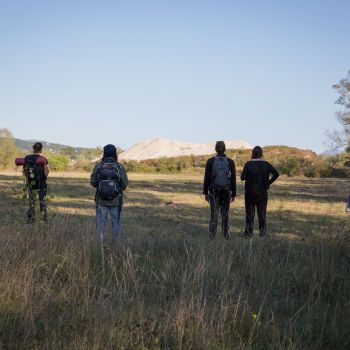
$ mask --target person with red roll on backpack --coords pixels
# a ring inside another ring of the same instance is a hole
[[[29,201],[29,205],[27,213],[27,219],[29,223],[33,223],[35,220],[36,205],[37,197],[39,200],[39,205],[41,217],[45,222],[47,219],[47,206],[46,202],[47,190],[47,179],[49,172],[48,164],[48,160],[41,155],[43,147],[42,142],[36,142],[33,146],[33,154],[26,155],[24,159],[23,171],[26,181],[26,187],[28,195]]]
[[[233,160],[225,155],[226,147],[224,141],[218,141],[215,146],[216,156],[209,159],[206,164],[203,189],[203,193],[207,202],[210,204],[210,213],[209,238],[212,239],[215,237],[217,229],[218,217],[219,212],[221,213],[222,225],[222,231],[224,236],[227,240],[230,239],[229,224],[229,213],[230,203],[234,202],[236,195],[236,175],[235,164]]]

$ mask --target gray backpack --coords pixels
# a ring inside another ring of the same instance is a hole
[[[99,181],[98,186],[99,194],[103,199],[112,200],[122,193],[121,188],[121,180],[119,167],[118,163],[110,159],[106,159],[101,165],[101,167],[99,170],[99,175],[98,177]]]
[[[229,163],[227,157],[215,157],[213,164],[212,173],[212,186],[214,189],[221,190],[225,190],[229,191],[230,189],[230,185],[231,173],[229,167]]]

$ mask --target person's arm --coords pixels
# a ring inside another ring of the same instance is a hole
[[[269,186],[274,182],[275,182],[278,177],[279,177],[279,173],[276,168],[275,168],[269,163],[268,162],[269,170],[269,175],[271,172],[272,176],[269,180]]]
[[[127,174],[123,165],[119,163],[120,174],[122,186],[122,189],[123,191],[127,188],[128,184],[128,178]]]
[[[44,165],[43,168],[44,176],[47,177],[48,177],[49,172],[48,163]]]
[[[99,164],[96,164],[91,174],[90,178],[90,182],[91,186],[94,186],[92,187],[97,188],[98,184],[98,174]]]
[[[243,168],[243,170],[241,174],[241,181],[245,181],[247,178],[247,164],[246,162]]]
[[[206,164],[205,171],[204,180],[203,189],[203,193],[206,197],[207,202],[208,200],[208,195],[210,182],[211,164],[210,159],[209,159]]]
[[[48,163],[48,159],[45,157],[41,155],[39,155],[38,158],[39,159],[42,161],[44,161],[44,165],[42,165],[43,174],[45,178],[47,178],[49,173]]]
[[[234,161],[231,159],[230,158],[230,163],[231,181],[231,197],[232,199],[236,197],[236,170]]]

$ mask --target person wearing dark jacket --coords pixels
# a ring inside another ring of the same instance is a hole
[[[128,177],[123,165],[118,162],[116,147],[113,145],[109,144],[104,147],[103,152],[104,150],[102,161],[96,164],[92,172],[90,179],[90,183],[96,190],[95,198],[96,210],[96,228],[100,237],[100,241],[104,243],[108,216],[110,214],[112,221],[112,233],[113,241],[116,243],[120,236],[121,224],[120,225],[123,202],[123,193],[128,185]]]
[[[245,182],[245,199],[246,221],[244,236],[248,238],[253,235],[253,228],[255,212],[255,208],[257,208],[259,223],[260,236],[263,236],[267,234],[266,219],[266,214],[268,198],[268,190],[270,186],[279,176],[279,172],[268,162],[262,159],[263,155],[263,151],[261,147],[255,146],[252,152],[252,159],[245,164],[241,176],[241,180]]]
[[[234,161],[225,155],[226,147],[224,141],[217,141],[215,149],[217,155],[209,159],[206,164],[203,189],[203,193],[207,202],[209,202],[211,211],[209,230],[209,238],[214,239],[217,230],[218,214],[220,210],[222,221],[222,230],[225,238],[230,239],[229,224],[229,213],[230,203],[234,202],[236,195],[236,173]]]

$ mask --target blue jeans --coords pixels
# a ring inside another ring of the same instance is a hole
[[[98,205],[96,208],[96,228],[98,233],[100,237],[100,241],[103,242],[105,237],[107,223],[108,217],[108,213],[110,214],[112,221],[112,235],[114,242],[119,238],[120,234],[121,224],[120,226],[121,212],[121,206],[113,207],[105,207]]]

